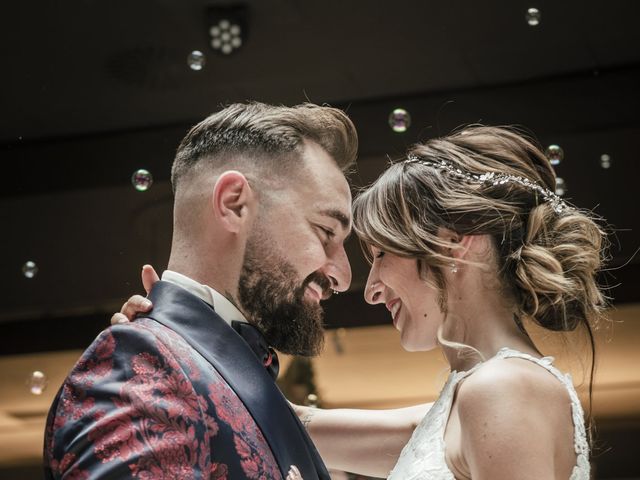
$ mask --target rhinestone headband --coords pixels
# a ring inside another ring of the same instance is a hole
[[[473,183],[482,184],[501,185],[509,183],[516,183],[540,195],[546,202],[550,203],[555,212],[559,214],[570,207],[566,204],[564,200],[555,193],[528,179],[528,178],[501,173],[489,172],[480,175],[472,174],[465,172],[449,163],[443,160],[436,162],[425,160],[411,154],[403,163],[419,163],[426,166],[446,172],[456,177]]]

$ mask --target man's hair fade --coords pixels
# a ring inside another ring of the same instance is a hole
[[[298,160],[305,140],[317,143],[329,154],[344,173],[348,172],[355,163],[358,145],[356,129],[352,122],[342,110],[336,108],[306,103],[291,107],[270,105],[257,102],[232,104],[208,117],[190,130],[180,144],[172,167],[171,182],[175,192],[183,178],[196,166],[207,160],[213,169],[223,167],[230,156],[241,156],[256,162],[267,162],[270,169],[281,172],[290,171],[292,161]]]

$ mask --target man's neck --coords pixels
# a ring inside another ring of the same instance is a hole
[[[213,307],[218,314],[228,323],[234,320],[243,321],[247,321],[246,316],[242,310],[236,306],[234,302],[221,292],[188,276],[183,273],[172,270],[165,270],[162,275],[162,280],[168,282],[175,284],[183,288]]]
[[[170,256],[167,269],[185,276],[200,284],[205,285],[213,289],[228,300],[232,305],[246,316],[237,299],[237,288],[241,263],[242,253],[236,251],[234,245],[226,244],[219,248],[209,244],[205,244],[193,237],[188,237],[174,234]]]

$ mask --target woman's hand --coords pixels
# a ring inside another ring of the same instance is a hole
[[[123,305],[120,312],[114,314],[111,319],[111,324],[113,325],[127,323],[133,320],[138,314],[150,312],[153,307],[152,302],[140,295],[134,295],[127,300]],[[144,265],[142,269],[142,281],[145,291],[149,294],[153,285],[160,279],[153,267],[149,265]]]

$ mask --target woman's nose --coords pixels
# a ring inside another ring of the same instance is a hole
[[[378,281],[374,281],[370,285],[368,281],[365,291],[365,300],[370,304],[377,304],[383,302],[383,291],[384,287],[382,283]]]

